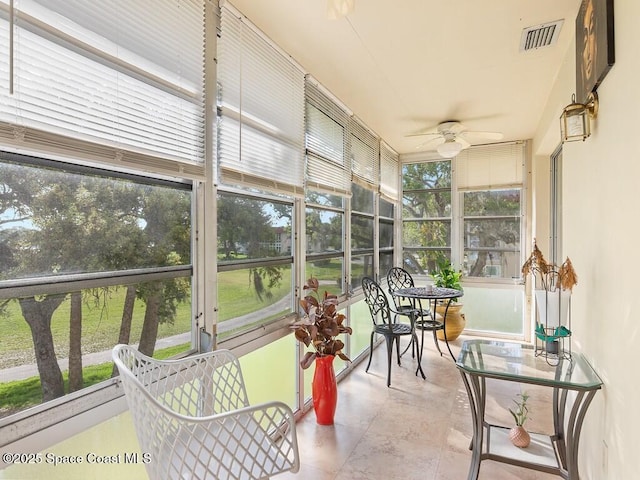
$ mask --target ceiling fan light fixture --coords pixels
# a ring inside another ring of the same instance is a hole
[[[452,158],[458,155],[463,148],[463,144],[459,143],[454,139],[448,139],[443,143],[437,146],[437,151],[439,155],[445,158]]]
[[[330,20],[335,20],[345,16],[349,14],[354,10],[355,4],[355,0],[327,0],[327,15]]]

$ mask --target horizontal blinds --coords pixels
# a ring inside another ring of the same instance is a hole
[[[379,145],[379,139],[370,132],[356,120],[352,118],[350,124],[351,140],[350,144],[352,163],[352,172],[355,180],[367,186],[378,187]]]
[[[9,30],[8,15],[0,15],[0,130],[12,132],[12,144],[29,148],[28,138],[33,138],[36,149],[48,146],[87,159],[86,144],[95,143],[103,150],[107,146],[106,158],[119,161],[125,158],[146,168],[157,158],[164,162],[204,164],[204,3],[200,0],[162,0],[151,3],[114,0],[107,2],[89,2],[77,0],[14,0],[13,76],[9,76]],[[8,0],[0,0],[0,12],[8,12]],[[179,171],[183,168],[175,164],[169,170]],[[8,90],[12,79],[14,93]]]
[[[456,158],[457,180],[459,189],[488,188],[507,186],[521,185],[524,180],[525,143],[519,142],[473,147],[462,151]]]
[[[314,84],[307,80],[306,85],[306,140],[307,160],[306,181],[308,186],[315,189],[326,190],[349,195],[351,176],[349,157],[345,154],[348,136],[349,115],[337,105]]]
[[[380,149],[380,191],[381,195],[389,200],[398,200],[398,189],[400,173],[399,168],[399,155],[385,144],[381,144]]]
[[[221,178],[223,183],[241,183],[291,193],[302,193],[304,169],[304,74],[291,60],[274,47],[244,19],[228,8],[223,7],[221,21],[221,35],[218,44],[218,73],[220,118],[218,146]]]

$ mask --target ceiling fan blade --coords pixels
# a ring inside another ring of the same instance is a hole
[[[460,135],[459,135],[455,137],[455,141],[462,145],[463,149],[469,148],[471,145],[471,143],[470,143]]]
[[[435,138],[433,138],[422,143],[415,147],[417,149],[434,149],[445,141],[444,137],[439,135]]]
[[[405,137],[421,136],[430,135],[440,135],[440,133],[437,128],[437,125],[436,127],[432,127],[426,128],[410,133],[406,134]]]
[[[465,131],[461,133],[460,132],[459,137],[464,137],[468,141],[472,143],[483,141],[498,141],[503,138],[503,134],[498,132],[474,131]]]

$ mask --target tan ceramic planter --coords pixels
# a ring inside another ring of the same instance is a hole
[[[450,341],[455,340],[463,331],[466,325],[466,321],[464,315],[460,311],[463,305],[458,303],[452,303],[447,310],[446,327],[447,340]],[[435,311],[443,317],[445,313],[445,305],[438,305]],[[441,330],[437,332],[437,337],[441,340],[445,339],[443,330]]]

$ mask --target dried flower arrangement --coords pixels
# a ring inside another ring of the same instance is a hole
[[[570,260],[568,257],[559,267],[555,264],[547,262],[538,247],[534,239],[533,251],[522,267],[522,273],[525,278],[531,273],[535,280],[539,279],[543,289],[549,291],[554,291],[559,288],[562,290],[571,290],[577,284],[578,278]]]

